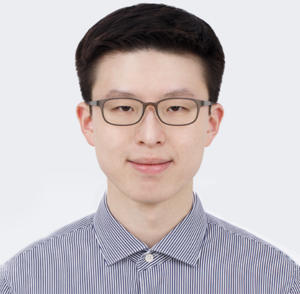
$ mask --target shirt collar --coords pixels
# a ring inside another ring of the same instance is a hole
[[[164,254],[188,264],[194,267],[199,257],[202,243],[204,238],[207,224],[206,216],[199,198],[197,194],[193,192],[193,205],[191,210],[183,220],[161,240],[151,248],[151,252],[158,252]],[[102,250],[107,265],[111,265],[131,255],[140,251],[149,251],[149,247],[130,233],[113,217],[108,208],[106,199],[107,195],[106,192],[101,200],[97,211],[94,216],[94,225],[96,236]]]

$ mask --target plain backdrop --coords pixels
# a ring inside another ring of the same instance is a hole
[[[82,101],[75,69],[75,51],[79,42],[89,28],[106,15],[119,8],[139,3],[135,1],[61,1],[56,0],[48,1],[1,1],[0,10],[1,53],[0,58],[1,96],[0,128],[1,138],[0,167],[1,178],[0,193],[0,265],[30,243],[48,235],[60,227],[94,212],[106,188],[106,179],[98,165],[93,147],[88,144],[81,133],[75,112],[76,105]],[[225,110],[225,115],[218,135],[210,147],[206,148],[202,165],[194,180],[194,189],[198,194],[206,211],[253,233],[278,247],[300,264],[300,209],[299,166],[300,134],[299,103],[300,35],[299,1],[266,1],[262,0],[242,1],[190,1],[175,0],[162,2],[187,10],[210,24],[221,41],[226,57],[226,67],[219,100]]]

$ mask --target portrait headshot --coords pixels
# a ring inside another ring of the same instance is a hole
[[[299,20],[296,1],[274,3],[270,1],[238,2],[214,1],[210,2],[178,1],[151,2],[115,1],[108,3],[93,0],[86,2],[39,2],[31,0],[27,2],[8,3],[3,9],[1,22],[2,42],[1,56],[2,100],[1,204],[0,213],[1,235],[0,250],[0,294],[101,293],[185,293],[227,293],[300,294],[300,193],[299,182],[300,150],[298,110],[300,106],[298,90],[300,59]]]

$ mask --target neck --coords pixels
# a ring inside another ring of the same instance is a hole
[[[193,203],[193,197],[192,182],[177,193],[166,200],[164,199],[160,202],[153,203],[138,201],[136,201],[110,186],[108,182],[107,197],[107,205],[111,213],[118,222],[134,236],[151,248],[162,239],[184,219],[187,214],[191,211]],[[155,199],[159,199],[156,196]]]

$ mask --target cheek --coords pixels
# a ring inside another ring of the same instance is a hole
[[[191,128],[184,130],[181,132],[181,136],[177,136],[176,144],[179,148],[182,154],[192,155],[192,151],[200,151],[204,148],[205,140],[205,135],[204,131],[200,128],[194,127],[195,128]]]
[[[177,138],[176,142],[174,142],[175,150],[177,150],[177,155],[178,161],[182,167],[182,174],[190,172],[193,173],[197,172],[201,164],[203,156],[205,145],[205,134],[202,129],[195,126],[194,128],[190,128],[184,131],[181,136]]]
[[[121,129],[114,126],[106,125],[100,126],[96,129],[94,133],[95,149],[97,157],[98,162],[100,167],[104,173],[108,173],[113,170],[115,166],[121,162],[126,160],[125,148],[128,144],[129,136],[124,133]]]

